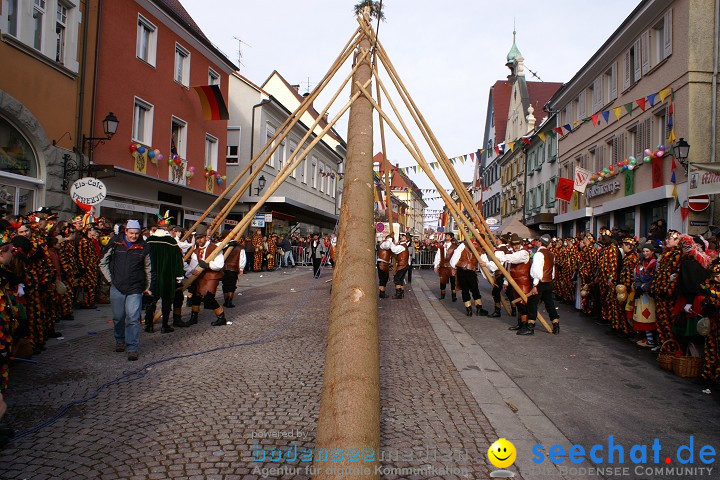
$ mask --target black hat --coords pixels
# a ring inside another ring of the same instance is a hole
[[[445,235],[450,236],[452,238],[454,238],[454,233],[452,232],[445,232]]]
[[[543,234],[543,235],[539,237],[539,239],[540,243],[544,246],[548,246],[551,242],[551,237],[547,234]]]
[[[200,225],[196,228],[195,233],[195,238],[203,237],[207,236],[207,227],[203,225]]]

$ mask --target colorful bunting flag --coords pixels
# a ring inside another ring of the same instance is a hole
[[[644,98],[640,98],[642,99],[637,99],[636,102],[643,112],[646,110],[646,105],[645,107],[646,99]]]
[[[660,101],[663,102],[664,102],[666,97],[671,94],[672,90],[671,88],[667,88],[662,90],[658,93],[660,97]]]
[[[546,134],[544,132],[540,132],[536,135],[542,140],[540,141],[545,142],[546,140]]]
[[[632,114],[632,112],[633,108],[632,103],[627,103],[629,104],[625,104],[624,106],[628,114]]]
[[[608,111],[604,111],[600,113],[603,117],[606,123],[609,123],[609,116],[610,112]]]
[[[592,119],[593,126],[597,126],[597,125],[599,121],[599,113],[595,113],[597,114],[592,115],[591,119]]]
[[[615,115],[617,120],[619,120],[622,114],[622,107],[617,107],[613,109],[613,111]]]

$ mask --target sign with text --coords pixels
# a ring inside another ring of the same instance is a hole
[[[70,195],[73,201],[88,205],[96,205],[102,202],[105,198],[107,194],[107,190],[105,184],[100,180],[90,177],[86,177],[78,180],[73,183],[70,189]]]
[[[568,178],[560,177],[558,181],[556,192],[556,198],[559,199],[564,200],[569,202],[572,198],[573,193],[574,189],[574,181]]]
[[[612,193],[620,189],[620,185],[619,181],[613,181],[591,186],[586,192],[586,196],[588,199],[607,194]]]
[[[712,194],[720,193],[720,164],[710,163],[690,163],[688,179],[689,187],[689,195]]]

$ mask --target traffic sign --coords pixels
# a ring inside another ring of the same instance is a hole
[[[377,223],[376,226],[376,230],[378,233],[382,233],[384,231],[385,227],[383,223]]]
[[[444,227],[441,226],[437,228],[437,232],[442,233],[445,231]]]
[[[710,199],[709,195],[705,194],[701,195],[692,196],[688,198],[688,207],[692,210],[696,212],[701,212],[707,209],[710,203]]]

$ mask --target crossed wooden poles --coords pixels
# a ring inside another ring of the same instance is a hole
[[[261,172],[263,166],[272,156],[300,119],[350,56],[357,50],[353,68],[298,144],[305,147],[296,149],[288,159],[264,194],[210,255],[205,259],[208,263],[232,241],[240,238],[245,232],[254,216],[271,196],[361,95],[368,99],[380,117],[380,128],[384,154],[384,122],[392,130],[437,189],[458,226],[466,229],[476,238],[484,253],[492,260],[522,301],[527,301],[527,297],[495,255],[495,238],[466,188],[450,163],[447,156],[403,83],[382,44],[376,36],[367,16],[359,15],[359,27],[354,33],[319,84],[277,130],[275,134],[226,187],[228,191],[233,189],[247,173],[251,172],[208,227],[208,237],[217,231],[239,199]],[[350,81],[358,68],[364,61],[369,61],[370,51],[357,48],[363,37],[369,38],[374,47],[372,52],[382,65],[432,153],[455,190],[467,212],[463,212],[438,181],[379,75],[377,61],[373,66],[373,77],[377,85],[378,95],[377,100],[367,91],[371,80],[362,85],[357,82],[355,92],[340,110],[314,138],[306,145],[323,117]],[[223,197],[219,196],[184,235],[183,240],[187,240],[196,229],[221,202]],[[487,280],[494,285],[493,278],[481,258],[481,253],[471,241],[468,246],[477,259]],[[402,129],[400,130],[381,106],[380,95],[382,91]],[[552,329],[539,313],[538,319],[549,333]],[[187,288],[198,276],[193,275],[184,282],[183,289]],[[503,298],[504,308],[509,311],[509,307]],[[389,221],[392,229],[392,217]]]

